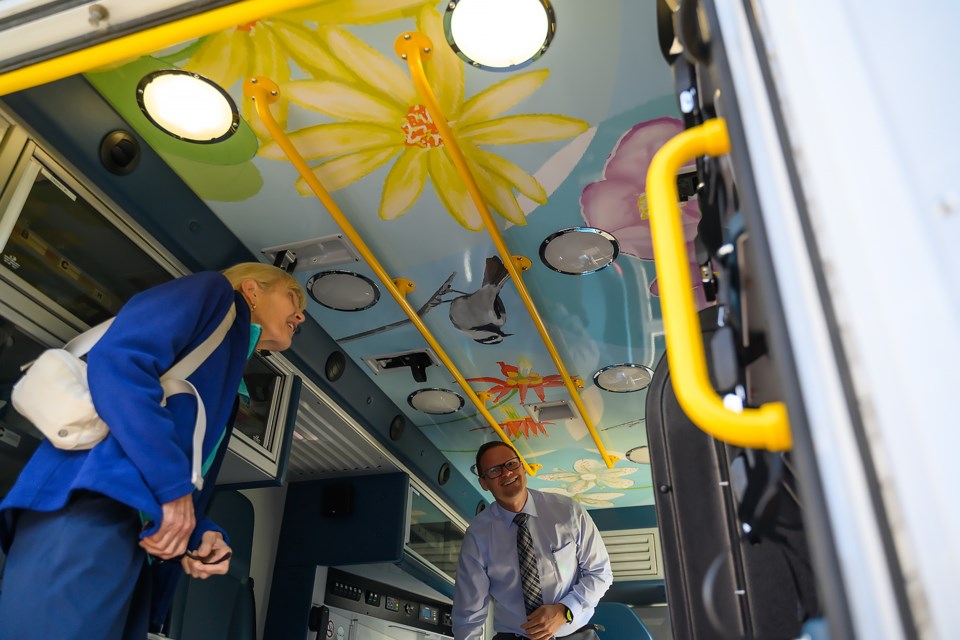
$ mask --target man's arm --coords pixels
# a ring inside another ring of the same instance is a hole
[[[560,603],[568,607],[575,618],[586,608],[595,608],[612,583],[613,575],[608,554],[599,532],[591,517],[580,505],[575,503],[574,508],[578,523],[577,546],[577,557],[580,570],[580,576],[569,594],[561,599]]]
[[[454,599],[452,612],[454,640],[483,640],[483,626],[486,620],[489,600],[489,581],[476,539],[472,532],[468,529],[461,548],[456,576]]]

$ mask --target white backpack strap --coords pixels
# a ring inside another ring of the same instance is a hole
[[[161,382],[170,379],[177,379],[184,380],[192,374],[219,346],[235,320],[236,314],[235,304],[231,304],[220,324],[204,341],[182,359],[176,363],[160,378]]]
[[[114,317],[103,322],[76,336],[65,344],[62,348],[78,358],[86,354],[104,334],[114,321]]]
[[[197,402],[197,413],[193,437],[192,474],[192,482],[198,491],[203,488],[202,465],[202,446],[206,430],[206,416],[202,399],[193,384],[186,380],[221,344],[236,317],[236,304],[231,304],[220,324],[203,342],[177,363],[159,379],[164,392],[163,404],[169,396],[187,392],[194,396]],[[78,358],[86,354],[106,332],[115,319],[111,318],[72,338],[63,348]]]
[[[206,422],[205,409],[202,399],[193,384],[185,380],[169,379],[161,382],[164,392],[164,398],[181,393],[190,393],[196,398],[197,406],[196,420],[193,434],[192,465],[191,481],[199,492],[203,487],[202,464],[202,447],[206,429]]]
[[[160,379],[164,394],[163,402],[170,396],[182,393],[191,393],[197,400],[197,412],[193,438],[192,471],[192,482],[198,491],[203,488],[202,463],[202,449],[206,428],[205,410],[202,399],[193,384],[186,380],[209,356],[222,342],[236,317],[236,307],[233,303],[216,329],[199,345],[164,374]]]

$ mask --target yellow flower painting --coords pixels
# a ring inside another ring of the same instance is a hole
[[[349,24],[364,25],[412,16],[419,8],[435,4],[435,0],[320,0],[315,5],[235,27],[207,36],[182,51],[166,57],[172,61],[183,61],[182,68],[201,74],[227,90],[244,77],[265,76],[280,84],[291,80],[291,63],[311,76],[346,81],[353,76],[326,47],[317,34],[316,26],[328,24]],[[244,100],[241,106],[244,118],[262,140],[270,137],[256,115],[252,103]],[[285,101],[279,101],[272,109],[281,126],[286,122],[287,106]]]
[[[406,67],[397,59],[390,59],[341,27],[321,25],[318,29],[325,50],[332,52],[338,65],[346,69],[348,75],[331,75],[283,84],[280,91],[290,102],[335,120],[294,131],[289,136],[305,159],[318,163],[311,169],[328,190],[334,191],[352,184],[395,159],[385,179],[378,211],[380,219],[393,220],[407,212],[420,197],[428,178],[447,212],[463,227],[476,231],[482,227],[481,217],[450,157],[432,119],[418,95]],[[555,141],[574,137],[589,129],[586,121],[555,114],[502,115],[534,93],[548,79],[548,68],[513,75],[464,100],[464,63],[444,43],[442,18],[434,8],[424,7],[417,14],[417,28],[437,45],[425,64],[426,75],[489,207],[512,224],[526,224],[516,191],[541,205],[548,197],[538,180],[519,166],[483,147]],[[261,150],[261,156],[283,161],[285,157],[276,143],[266,143]],[[304,195],[312,194],[302,178],[297,181],[297,189]]]

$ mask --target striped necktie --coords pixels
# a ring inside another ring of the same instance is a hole
[[[517,525],[518,529],[517,538],[518,554],[522,588],[527,615],[529,615],[543,604],[541,585],[531,534],[527,526],[528,514],[524,513],[518,513],[513,520]]]

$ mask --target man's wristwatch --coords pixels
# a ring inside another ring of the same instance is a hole
[[[570,623],[572,622],[574,617],[571,610],[565,605],[563,605],[565,613],[565,615],[566,623]]]

